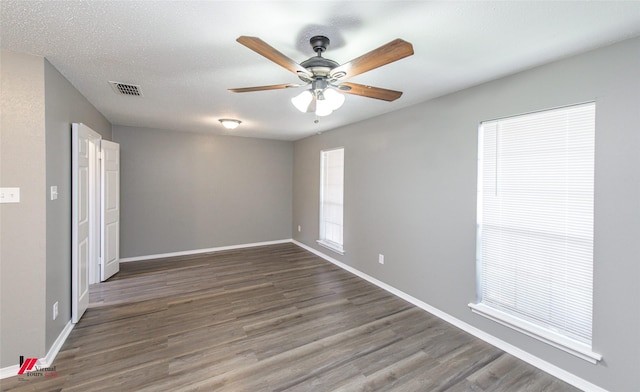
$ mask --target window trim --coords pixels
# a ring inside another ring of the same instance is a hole
[[[341,255],[344,255],[345,253],[344,249],[340,246],[333,242],[329,242],[325,240],[319,240],[316,240],[316,243],[321,246],[333,251]]]
[[[324,165],[325,153],[326,153],[338,150],[342,150],[343,157],[342,168],[343,172],[342,191],[342,223],[341,221],[342,230],[344,230],[344,153],[345,147],[336,147],[332,148],[324,149],[320,151],[320,173],[319,218],[319,238],[316,242],[317,244],[341,255],[345,255],[344,246],[344,237],[342,244],[321,237],[323,236],[324,214],[323,208],[324,178]]]
[[[601,355],[592,351],[591,347],[583,343],[571,339],[547,329],[489,306],[480,302],[478,303],[469,303],[468,305],[473,312],[505,326],[510,328],[576,356],[594,364],[603,359]]]
[[[529,336],[594,364],[602,360],[602,356],[592,350],[592,340],[588,343],[582,342],[543,326],[527,320],[483,302],[483,295],[481,271],[482,265],[480,244],[482,239],[481,226],[478,222],[477,232],[477,264],[476,279],[477,301],[468,304],[472,312]],[[482,133],[484,123],[520,117],[526,115],[585,105],[593,105],[595,111],[595,101],[559,107],[491,120],[481,122],[478,131],[478,187],[477,209],[478,219],[484,214],[484,208],[481,189],[483,178],[483,172],[484,166],[481,159],[484,153],[482,141],[484,137]]]

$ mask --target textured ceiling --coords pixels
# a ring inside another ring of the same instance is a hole
[[[640,35],[640,1],[593,2],[579,1],[506,1],[492,2],[470,1],[88,1],[21,1],[1,0],[0,5],[0,44],[2,48],[46,57],[112,124],[290,140],[366,119],[558,59]],[[236,94],[228,92],[229,88],[300,82],[296,76],[236,42],[237,36],[246,35],[259,37],[298,63],[314,55],[308,43],[310,37],[319,34],[329,36],[331,44],[324,56],[341,64],[397,38],[412,42],[415,55],[352,78],[352,82],[403,91],[405,95],[391,103],[347,94],[344,106],[315,124],[315,115],[298,112],[289,101],[301,88]],[[144,97],[116,96],[108,81],[140,85]],[[216,119],[230,117],[244,121],[235,131],[224,130]]]

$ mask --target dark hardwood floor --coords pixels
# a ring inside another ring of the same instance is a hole
[[[119,273],[107,282],[92,286],[90,307],[72,332],[55,360],[56,377],[14,377],[2,380],[2,391],[13,391],[365,391],[578,391],[567,384],[505,353],[408,303],[292,244],[283,244],[180,258],[124,263]]]

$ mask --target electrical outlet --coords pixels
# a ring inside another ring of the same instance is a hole
[[[59,313],[58,310],[58,302],[56,301],[53,305],[53,320],[57,320],[55,319],[57,318]]]
[[[379,254],[379,256],[378,260],[379,264],[384,264],[384,256],[383,254]]]
[[[58,190],[57,186],[51,186],[50,191],[50,200],[56,200],[58,197]]]
[[[301,225],[298,225],[298,232],[301,232]]]

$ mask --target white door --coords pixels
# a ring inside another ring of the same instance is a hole
[[[101,144],[102,159],[101,164],[101,255],[100,281],[104,281],[119,271],[119,213],[120,209],[119,188],[119,144],[102,139]]]
[[[97,223],[100,216],[96,213],[99,203],[99,180],[98,160],[100,135],[83,124],[72,124],[72,302],[72,322],[77,323],[89,305],[89,266],[98,261],[99,255],[98,239],[99,227]]]

